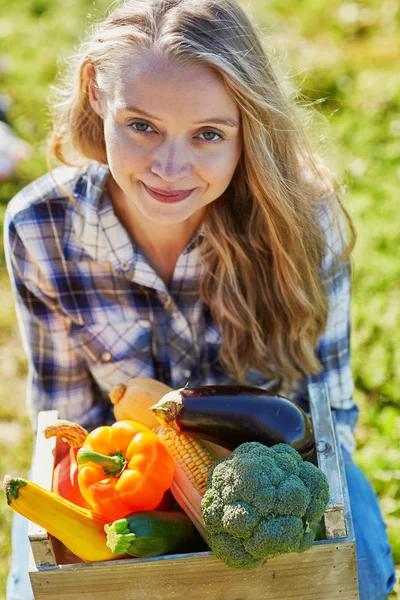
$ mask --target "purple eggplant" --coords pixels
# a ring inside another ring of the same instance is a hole
[[[283,396],[271,394],[260,388],[242,385],[216,385],[191,388],[187,387],[167,393],[161,400],[150,409],[164,426],[179,432],[184,432],[209,441],[231,450],[245,442],[256,441],[268,446],[283,443],[289,444],[305,458],[310,456],[315,446],[315,442],[310,419],[298,405]]]

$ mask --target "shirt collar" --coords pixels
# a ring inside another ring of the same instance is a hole
[[[77,181],[73,191],[74,198],[76,202],[76,209],[73,214],[72,221],[73,230],[83,250],[94,260],[98,262],[109,262],[116,270],[129,271],[128,265],[133,265],[136,253],[136,248],[115,214],[106,185],[110,172],[107,166],[92,160]]]
[[[79,244],[81,255],[83,250],[90,257],[97,262],[107,262],[111,264],[114,270],[122,272],[133,280],[140,284],[157,288],[165,292],[165,286],[161,279],[155,276],[144,255],[132,240],[114,212],[111,200],[106,186],[110,171],[109,166],[92,160],[78,179],[73,190],[73,195],[76,202],[76,208],[72,214],[72,228]],[[196,249],[201,243],[205,236],[205,230],[202,226],[195,234],[184,250],[182,254],[187,255]]]

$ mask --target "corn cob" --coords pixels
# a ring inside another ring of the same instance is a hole
[[[167,428],[161,427],[158,431],[158,435],[164,442],[194,488],[202,495],[206,490],[207,479],[210,468],[214,464],[218,457],[211,452],[203,441],[196,439],[190,435],[176,432]]]
[[[159,427],[157,433],[167,446],[175,460],[175,469],[173,481],[171,485],[171,492],[175,499],[194,524],[201,536],[206,540],[206,534],[201,509],[201,499],[205,491],[209,470],[219,456],[202,440],[196,439],[190,435],[176,432],[166,427]]]
[[[207,541],[205,527],[202,515],[201,504],[202,496],[194,486],[189,482],[187,477],[179,465],[175,468],[174,478],[171,485],[171,492],[175,500],[186,514],[191,520],[204,540]]]

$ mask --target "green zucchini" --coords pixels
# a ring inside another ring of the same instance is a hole
[[[135,557],[150,557],[179,552],[191,552],[204,550],[204,542],[191,521],[183,512],[165,511],[138,511],[104,526],[108,538],[106,544],[114,554],[129,554]]]

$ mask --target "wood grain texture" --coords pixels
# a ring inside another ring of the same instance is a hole
[[[74,565],[67,568],[59,567],[31,574],[31,578],[36,600],[144,600],[336,600],[358,600],[355,549],[354,543],[347,542],[336,544],[316,545],[304,554],[287,554],[268,561],[258,568],[250,571],[230,569],[216,558],[207,554],[187,555],[163,560],[145,559],[131,559],[106,563]]]

